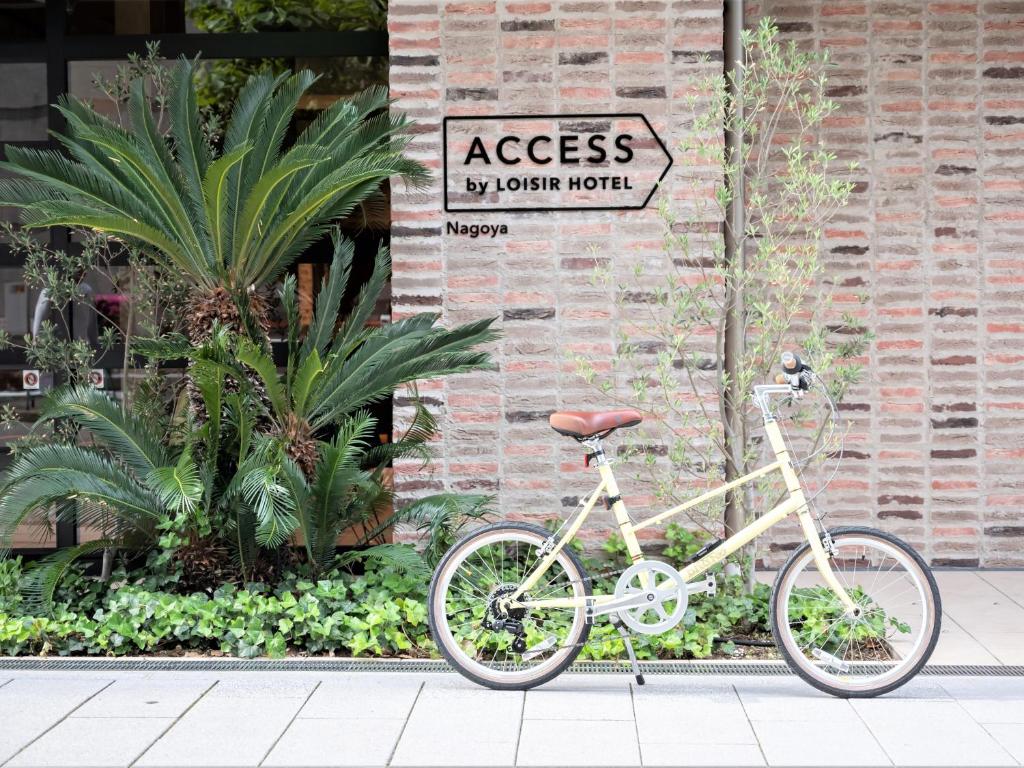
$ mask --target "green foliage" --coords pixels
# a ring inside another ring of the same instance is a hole
[[[181,60],[174,72],[166,106],[171,122],[170,137],[162,135],[143,80],[133,81],[128,106],[131,129],[123,128],[72,96],[64,97],[57,106],[68,122],[68,135],[59,137],[69,154],[13,147],[0,167],[16,175],[0,181],[0,202],[19,208],[28,227],[72,226],[108,234],[146,250],[151,259],[205,290],[226,289],[244,313],[249,290],[271,282],[335,221],[378,194],[381,183],[394,176],[416,185],[428,178],[424,167],[403,155],[409,139],[405,117],[387,112],[386,88],[370,89],[351,99],[338,101],[320,113],[286,150],[283,142],[299,100],[317,78],[307,70],[288,76],[257,75],[249,79],[233,108],[220,153],[211,147],[202,129],[191,61]]]
[[[60,603],[52,616],[34,616],[12,611],[0,611],[0,652],[6,655],[38,653],[123,655],[179,649],[218,651],[247,658],[257,656],[282,657],[286,652],[329,653],[358,656],[426,655],[434,649],[427,632],[423,577],[395,570],[377,569],[358,576],[338,571],[313,582],[293,574],[286,577],[275,589],[254,583],[243,588],[227,585],[210,594],[178,595],[131,583],[96,596],[88,591],[80,604]]]
[[[21,598],[24,580],[33,576],[17,558],[0,562],[0,653],[9,655],[43,653],[119,655],[183,650],[214,651],[241,656],[281,656],[287,653],[324,653],[358,656],[438,656],[426,626],[426,604],[429,575],[420,556],[409,546],[389,544],[341,554],[315,579],[289,572],[273,587],[262,584],[226,585],[209,594],[176,594],[173,580],[164,579],[154,557],[145,570],[128,573],[121,568],[106,585],[74,568],[56,590],[52,613],[38,616]],[[736,651],[735,639],[771,640],[769,613],[771,586],[759,582],[748,592],[741,576],[720,577],[716,596],[694,595],[680,625],[659,636],[634,635],[634,646],[640,659],[692,659]],[[910,630],[895,617],[889,616],[862,591],[856,589],[851,595],[863,608],[864,623],[841,623],[826,651],[852,643],[852,652],[878,653],[876,641],[890,626],[903,633]],[[814,638],[844,615],[844,608],[830,591],[819,588],[794,591],[789,613],[799,642]],[[608,622],[597,622],[581,657],[596,660],[623,658],[625,650],[619,635]],[[687,559],[702,543],[702,538],[675,526],[665,555]],[[616,582],[614,576],[597,576],[593,591],[610,594]],[[556,630],[555,623],[571,619],[567,613],[548,617],[545,632]],[[586,566],[593,575],[616,563],[589,561]],[[487,639],[497,648],[512,638],[497,632]],[[477,619],[485,609],[482,604],[471,606]],[[366,567],[363,573],[350,572],[355,563]],[[540,635],[526,637],[529,644],[541,641]]]
[[[221,0],[188,0],[186,13],[203,30],[209,32],[254,32],[264,30],[297,30],[316,29],[342,31],[355,30],[381,30],[387,27],[387,0],[234,0],[228,3]]]
[[[20,570],[12,559],[0,569],[0,654],[40,653],[121,655],[175,650],[216,651],[246,657],[281,656],[287,653],[328,653],[357,656],[437,656],[426,626],[427,577],[417,567],[410,547],[389,544],[387,555],[376,547],[360,555],[340,556],[335,566],[313,581],[289,573],[273,588],[259,584],[221,587],[211,595],[168,593],[151,580],[119,572],[109,588],[76,572],[60,586],[51,616],[33,615],[21,609],[16,584]],[[713,653],[717,639],[740,634],[768,632],[768,587],[761,584],[752,596],[743,593],[738,579],[728,581],[714,599],[695,598],[682,625],[660,637],[634,637],[641,658],[703,658]],[[616,632],[602,621],[591,635],[594,644],[584,649],[584,658],[616,659],[625,652]],[[366,572],[357,576],[340,569],[359,558],[367,564]]]
[[[484,499],[447,494],[420,499],[393,513],[384,511],[393,503],[385,469],[396,458],[430,459],[427,444],[437,429],[431,413],[418,404],[411,424],[395,441],[370,449],[377,421],[362,409],[390,396],[399,385],[485,367],[491,358],[478,347],[494,338],[490,319],[449,329],[436,326],[437,314],[420,314],[378,328],[366,327],[377,298],[391,272],[387,248],[379,248],[373,274],[359,292],[351,312],[339,327],[336,320],[348,283],[354,250],[352,243],[335,230],[333,263],[316,300],[312,321],[304,335],[299,324],[295,280],[286,278],[279,294],[288,322],[288,358],[281,372],[267,349],[242,338],[234,344],[224,333],[196,352],[183,341],[166,349],[170,353],[194,357],[193,374],[201,390],[215,397],[226,375],[241,384],[254,403],[268,403],[256,418],[270,422],[269,432],[287,456],[278,462],[275,480],[296,519],[289,529],[281,528],[283,536],[299,529],[310,565],[316,573],[332,560],[338,535],[349,527],[364,526],[359,545],[375,542],[386,529],[399,522],[412,522],[421,527],[427,537],[427,556],[435,560],[452,543],[462,521],[483,515]],[[312,468],[302,462],[308,452],[316,452]],[[216,420],[219,409],[211,401],[208,410]],[[331,429],[333,439],[321,438]]]

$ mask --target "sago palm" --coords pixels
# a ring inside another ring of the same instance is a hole
[[[269,408],[270,433],[278,437],[308,478],[320,452],[317,439],[330,429],[345,423],[362,409],[391,396],[397,387],[411,382],[480,369],[490,364],[491,358],[481,346],[497,337],[491,327],[494,317],[450,328],[439,327],[437,313],[421,313],[378,327],[366,327],[378,296],[390,276],[390,257],[386,246],[378,248],[372,276],[361,288],[350,313],[339,327],[335,320],[350,277],[354,245],[335,230],[332,265],[317,297],[313,318],[303,336],[294,277],[286,277],[279,295],[288,323],[287,366],[280,372],[267,348],[242,337],[231,354],[219,353],[216,358],[199,359],[184,337],[169,338],[162,344],[164,357],[191,357],[200,365],[215,365],[234,381],[255,377],[258,397]]]
[[[106,538],[59,552],[36,573],[41,598],[48,601],[60,577],[74,559],[101,548],[120,547],[139,549],[154,543],[160,525],[172,520],[183,534],[206,532],[213,519],[228,520],[240,535],[231,536],[244,573],[256,547],[277,547],[291,535],[297,524],[291,493],[277,481],[283,455],[275,442],[253,435],[248,405],[242,403],[240,395],[224,395],[222,383],[201,376],[200,390],[217,398],[206,402],[211,420],[173,447],[154,432],[153,426],[89,386],[57,390],[47,399],[38,425],[58,419],[71,419],[91,434],[93,445],[51,443],[34,446],[19,452],[0,488],[0,548],[7,543],[17,528],[28,521],[49,527],[51,509],[58,500],[75,499],[77,505],[56,505],[58,514],[73,513],[81,526],[103,529]],[[216,435],[230,438],[235,455],[226,474],[208,449]],[[230,426],[220,422],[222,412],[234,423]],[[198,459],[193,449],[202,443]]]
[[[248,79],[235,104],[219,150],[210,147],[202,134],[191,62],[183,60],[176,67],[169,102],[170,136],[161,135],[141,80],[134,83],[129,103],[130,128],[121,127],[71,95],[62,98],[57,106],[67,122],[67,135],[57,135],[66,152],[9,147],[2,168],[16,175],[0,181],[0,204],[21,208],[27,227],[68,226],[96,231],[143,246],[151,257],[193,282],[196,289],[189,312],[192,342],[203,342],[215,321],[259,339],[268,311],[257,290],[276,278],[334,222],[379,193],[383,182],[394,175],[416,185],[427,177],[424,167],[403,155],[408,139],[405,116],[388,113],[386,89],[377,87],[327,108],[286,147],[285,139],[299,100],[317,78],[308,71],[276,76],[261,74]]]

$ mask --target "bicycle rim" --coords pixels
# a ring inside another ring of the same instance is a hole
[[[584,609],[531,609],[519,618],[523,626],[526,652],[517,652],[513,647],[516,635],[505,629],[487,628],[484,620],[494,623],[494,614],[489,612],[489,604],[498,590],[512,590],[522,582],[536,563],[543,538],[527,531],[506,529],[471,538],[456,548],[439,570],[432,601],[437,643],[444,646],[450,660],[472,676],[488,682],[511,686],[528,685],[566,666],[578,652],[578,642],[585,624]],[[582,598],[585,594],[582,575],[563,551],[528,596],[534,599],[573,597]]]
[[[866,695],[893,689],[918,671],[932,651],[936,618],[935,600],[930,579],[916,558],[895,543],[871,534],[847,533],[834,537],[835,553],[829,561],[837,579],[860,609],[859,615],[851,615],[825,581],[817,567],[809,546],[784,571],[774,599],[778,637],[791,664],[814,684],[832,692]]]

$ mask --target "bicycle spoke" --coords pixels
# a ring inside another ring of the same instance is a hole
[[[836,579],[859,608],[856,616],[837,600],[809,553],[782,575],[787,602],[784,629],[778,631],[789,662],[803,669],[815,685],[829,691],[871,691],[893,681],[898,684],[918,668],[910,666],[929,650],[927,615],[930,598],[924,575],[913,559],[895,544],[869,533],[852,533],[835,536],[836,549],[831,559],[832,570]]]

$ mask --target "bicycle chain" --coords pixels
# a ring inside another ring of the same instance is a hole
[[[623,637],[616,635],[612,637],[600,638],[596,640],[589,640],[585,642],[557,646],[559,650],[575,648],[579,648],[605,646],[615,641],[623,642]],[[588,574],[584,581],[572,579],[567,582],[569,584],[582,584],[589,581],[591,585],[597,580],[605,578],[621,576],[629,568],[623,568],[616,570],[608,570],[591,575]],[[596,620],[591,620],[591,626],[596,624]]]

